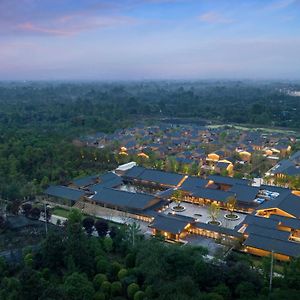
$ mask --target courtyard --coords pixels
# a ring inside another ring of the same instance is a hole
[[[206,223],[211,220],[209,209],[209,206],[203,206],[195,204],[184,202],[180,204],[185,207],[185,210],[181,212],[176,212],[176,214],[190,217],[195,218],[197,222],[201,222]],[[239,216],[239,219],[235,220],[229,220],[224,217],[224,215],[229,214],[227,210],[220,209],[219,214],[217,220],[221,222],[221,226],[227,228],[234,229],[234,227],[241,223],[245,218],[247,214],[239,213],[234,213]],[[177,204],[173,202],[170,205],[164,212],[166,214],[175,212],[172,209],[173,207],[177,205]]]

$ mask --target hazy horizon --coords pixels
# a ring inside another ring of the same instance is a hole
[[[126,0],[122,1],[84,0],[73,1],[69,0],[1,0],[0,5],[0,80],[86,81],[201,80],[300,80],[300,0],[268,0],[264,1],[252,0],[212,0]]]

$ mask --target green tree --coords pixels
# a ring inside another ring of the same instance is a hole
[[[184,198],[184,192],[181,190],[176,189],[173,193],[171,197],[172,200],[176,203],[177,203],[177,207],[180,207],[180,205],[182,201]]]
[[[85,274],[81,274],[77,272],[76,272],[66,277],[63,287],[66,295],[68,299],[77,300],[82,300],[82,299],[86,300],[93,299],[94,293],[94,289],[92,283],[90,282]]]
[[[220,209],[219,205],[214,202],[212,202],[209,207],[209,214],[211,218],[213,223],[216,223],[217,221],[218,216],[219,218],[220,213]]]
[[[96,262],[96,267],[98,272],[102,273],[106,273],[108,270],[110,266],[110,264],[107,259],[100,257],[102,258],[99,258]]]
[[[236,207],[237,200],[235,196],[229,196],[226,200],[226,205],[227,209],[229,212],[232,217],[234,211]]]
[[[134,294],[134,298],[132,299],[137,300],[143,300],[145,297],[145,293],[142,291],[138,291]]]
[[[103,245],[106,252],[108,252],[108,253],[112,251],[113,247],[113,240],[109,237],[105,237],[103,241]]]
[[[141,232],[140,225],[138,223],[134,222],[130,224],[129,223],[126,229],[126,233],[127,239],[129,243],[133,247],[134,247],[137,241],[141,239]]]
[[[126,269],[122,268],[123,269],[119,270],[118,275],[117,275],[119,280],[121,280],[125,278],[128,274],[128,271]]]
[[[41,274],[35,270],[34,270],[30,267],[25,266],[21,271],[19,275],[20,285],[20,290],[22,295],[22,299],[26,300],[37,299],[39,298],[41,292],[45,287],[45,283],[41,276]]]
[[[107,281],[107,276],[104,274],[98,273],[100,274],[97,274],[94,276],[93,283],[95,290],[99,290],[99,289],[104,281]]]
[[[101,288],[100,288],[102,292],[106,294],[106,295],[110,295],[111,289],[111,283],[109,281],[105,281],[101,284]]]
[[[73,208],[70,211],[70,212],[68,216],[68,222],[71,224],[81,224],[82,220],[82,214],[79,209]]]
[[[122,294],[122,286],[121,282],[117,281],[113,282],[112,281],[111,288],[111,295],[113,296],[117,296]]]
[[[131,283],[127,288],[127,294],[129,299],[134,299],[134,295],[139,291],[139,285],[135,283]]]

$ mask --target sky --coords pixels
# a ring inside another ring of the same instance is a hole
[[[126,80],[185,79],[300,79],[300,0],[0,0],[0,80]]]

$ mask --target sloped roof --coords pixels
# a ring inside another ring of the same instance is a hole
[[[209,178],[207,179],[214,181],[216,183],[230,185],[241,184],[245,185],[249,185],[250,181],[251,180],[244,179],[240,179],[229,177],[217,175],[211,175],[207,177]]]
[[[99,190],[96,194],[91,197],[91,200],[101,203],[110,205],[117,206],[129,209],[143,210],[155,204],[161,200],[156,198],[152,195],[140,193],[135,193],[108,188],[104,187],[104,188]]]
[[[262,210],[266,209],[277,208],[286,212],[292,215],[297,218],[300,218],[300,197],[295,195],[291,193],[287,194],[286,195],[285,193],[280,195],[276,198],[265,202],[261,204],[258,208],[258,210]]]
[[[208,181],[209,180],[194,176],[189,176],[183,183],[181,186],[181,187],[184,191],[186,189],[188,190],[189,188],[202,187],[206,186],[208,183]]]
[[[291,192],[290,189],[282,187],[269,185],[261,185],[260,188],[262,190],[269,190],[267,191],[277,192],[281,194],[283,193],[288,194]]]
[[[79,187],[84,187],[90,185],[94,183],[98,180],[99,176],[100,175],[89,175],[91,176],[87,176],[76,179],[72,181],[73,184]]]
[[[300,160],[300,151],[295,152],[292,156],[291,154],[290,160],[297,162],[299,162]]]
[[[84,191],[71,188],[64,186],[51,186],[47,188],[44,193],[50,196],[59,197],[65,199],[76,201],[80,199],[81,197],[85,195],[85,193]]]
[[[180,175],[180,174],[161,171],[152,169],[148,169],[141,167],[136,166],[132,168],[126,172],[125,177],[133,178],[146,181],[158,183],[162,184],[175,186],[179,184],[179,182],[183,179],[184,175]]]
[[[210,231],[216,232],[227,235],[237,237],[241,237],[242,235],[241,233],[237,232],[237,230],[215,225],[201,222],[197,222],[192,226],[194,226],[198,228],[203,229]]]
[[[100,182],[89,187],[89,190],[94,192],[97,191],[101,190],[104,187],[112,188],[121,185],[123,182],[121,177],[112,172],[108,172],[100,176],[99,180]]]
[[[268,251],[273,251],[276,253],[294,257],[296,257],[300,256],[300,244],[294,242],[278,240],[279,239],[274,239],[263,236],[261,236],[254,234],[252,234],[245,240],[244,245]]]
[[[270,217],[270,219],[278,221],[279,225],[280,225],[288,227],[295,229],[300,229],[300,220],[295,218],[291,218],[279,215],[274,215],[273,213]]]
[[[228,197],[236,195],[234,193],[226,191],[210,189],[208,188],[190,188],[189,190],[195,198],[196,197],[197,197],[211,200],[221,202],[226,202],[228,198]]]
[[[298,151],[292,155],[289,159],[282,160],[275,165],[270,171],[274,174],[283,174],[291,176],[299,176],[300,174],[300,166],[298,165],[300,162],[300,151]]]
[[[187,225],[194,222],[194,219],[192,218],[187,217],[178,215],[174,215],[158,214],[155,218],[153,222],[148,226],[150,227],[159,230],[172,233],[173,234],[180,234],[184,229]]]
[[[274,220],[275,219],[267,218],[263,217],[254,215],[252,214],[250,214],[246,216],[246,218],[240,224],[235,227],[236,230],[240,229],[244,224],[251,225],[256,225],[265,228],[276,229],[278,224],[278,221]]]
[[[297,167],[293,161],[289,160],[283,160],[281,161],[271,169],[271,172],[274,174],[279,174],[294,175],[300,174],[300,167]]]
[[[287,241],[290,235],[290,232],[279,230],[275,229],[267,228],[253,224],[251,224],[247,226],[245,230],[245,233],[258,235],[260,236],[264,236],[269,238],[283,240],[283,241]]]
[[[235,227],[235,230],[239,230],[243,225],[247,225],[244,232],[248,235],[247,239],[245,240],[244,245],[257,248],[268,251],[273,251],[276,253],[282,254],[294,257],[300,255],[300,243],[289,241],[289,239],[291,232],[280,230],[278,226],[283,224],[285,221],[285,225],[292,228],[296,226],[300,225],[300,220],[291,218],[284,217],[276,215],[272,215],[268,218],[264,217],[260,217],[252,214],[247,216],[242,223]]]
[[[232,186],[230,190],[232,192],[236,194],[237,201],[244,202],[253,202],[253,199],[254,201],[256,197],[259,192],[259,187],[255,187],[246,185],[237,184],[233,186]]]
[[[216,167],[222,169],[227,169],[227,167],[232,163],[223,162],[219,162],[221,161],[217,162]]]

